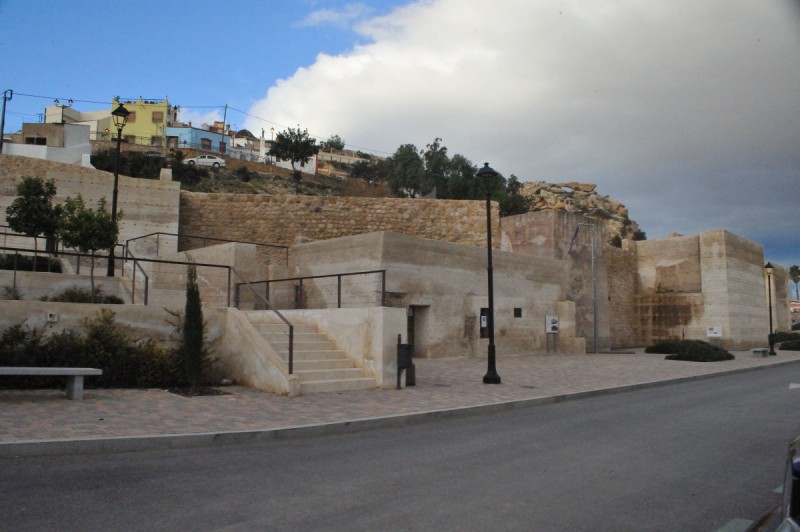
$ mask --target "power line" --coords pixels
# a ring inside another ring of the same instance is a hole
[[[69,101],[75,103],[84,103],[108,105],[113,98],[105,101],[100,101],[63,97],[59,97],[21,93],[15,92],[14,95],[19,96],[56,101]],[[269,120],[262,117],[256,116],[233,107],[228,106],[226,107],[231,110],[259,121],[286,129],[292,127]],[[183,109],[219,109],[227,106],[226,105],[183,105],[175,106]],[[388,155],[388,153],[383,151],[351,144],[346,145],[357,150]],[[139,98],[131,98],[115,97],[121,101],[136,102]],[[326,136],[310,133],[311,136],[318,139],[324,139]],[[146,99],[142,98],[145,101],[149,101],[158,100],[158,98],[150,98]],[[10,112],[9,113],[18,116],[23,116]],[[32,117],[38,115],[28,115]]]

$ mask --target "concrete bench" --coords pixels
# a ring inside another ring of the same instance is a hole
[[[48,367],[0,367],[0,376],[64,376],[67,378],[66,391],[67,398],[73,400],[81,400],[83,396],[83,386],[84,376],[98,375],[102,375],[102,370],[93,368],[70,368]]]
[[[752,355],[756,356],[767,357],[768,355],[769,349],[767,348],[752,348],[751,351]]]

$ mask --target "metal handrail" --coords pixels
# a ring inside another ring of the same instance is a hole
[[[122,246],[124,250],[123,261],[123,273],[124,271],[124,265],[127,259],[133,262],[132,274],[131,303],[135,304],[136,271],[137,267],[144,279],[144,305],[148,306],[149,284],[149,277],[142,267],[137,258],[132,254],[127,246]]]
[[[158,256],[159,242],[159,238],[161,235],[168,236],[174,236],[179,238],[194,239],[200,239],[204,241],[210,241],[232,243],[238,243],[282,249],[286,252],[288,259],[288,253],[289,247],[281,245],[262,243],[233,240],[195,235],[190,235],[177,233],[157,232],[156,232],[136,237],[126,240],[125,247],[130,247],[130,243],[138,240],[154,236],[157,237],[157,249],[156,253]]]
[[[288,373],[293,375],[293,349],[294,327],[279,310],[275,309],[268,300],[260,294],[253,288],[251,283],[246,280],[234,267],[230,269],[242,282],[235,284],[235,307],[239,308],[240,299],[239,296],[239,287],[245,285],[255,297],[261,300],[265,305],[266,309],[270,310],[276,314],[284,324],[288,326]]]
[[[270,291],[270,283],[293,281],[299,281],[299,289],[302,291],[303,281],[308,280],[337,277],[337,308],[341,308],[342,284],[342,277],[381,273],[381,306],[386,306],[386,269],[380,270],[374,270],[310,276],[305,276],[255,281],[247,284],[250,285],[265,284],[265,295],[263,299],[268,300]],[[234,292],[238,299],[238,290],[239,284],[237,284]]]
[[[227,270],[228,281],[226,288],[226,306],[230,307],[231,299],[231,266],[215,264],[184,261],[180,261],[159,259],[136,258],[136,262],[144,262],[164,264],[185,265],[194,264],[195,266],[213,268],[222,268]],[[68,256],[95,258],[104,258],[95,255],[73,252],[62,251],[58,254]],[[33,253],[33,249],[15,248],[0,246],[0,251],[5,251]]]

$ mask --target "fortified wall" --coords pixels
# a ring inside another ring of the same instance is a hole
[[[180,225],[182,233],[223,239],[288,246],[301,242],[322,240],[382,231],[389,231],[429,239],[475,246],[486,246],[486,216],[485,205],[478,201],[302,196],[278,196],[220,193],[194,193],[185,191],[180,193]],[[494,246],[499,246],[499,207],[493,203]]]

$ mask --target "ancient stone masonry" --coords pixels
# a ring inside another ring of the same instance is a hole
[[[183,233],[234,240],[282,245],[291,245],[298,242],[321,240],[380,231],[389,231],[436,240],[478,246],[486,246],[486,212],[483,202],[471,201],[344,197],[286,196],[181,192],[180,213],[180,226]],[[499,217],[497,205],[493,204],[494,213],[495,245],[499,246]]]
[[[522,184],[521,195],[532,199],[531,211],[551,210],[582,214],[590,217],[604,220],[607,230],[608,243],[618,237],[622,240],[630,238],[639,231],[638,224],[628,218],[628,210],[624,205],[606,196],[600,196],[595,191],[597,185],[571,182],[554,184],[537,181]]]

